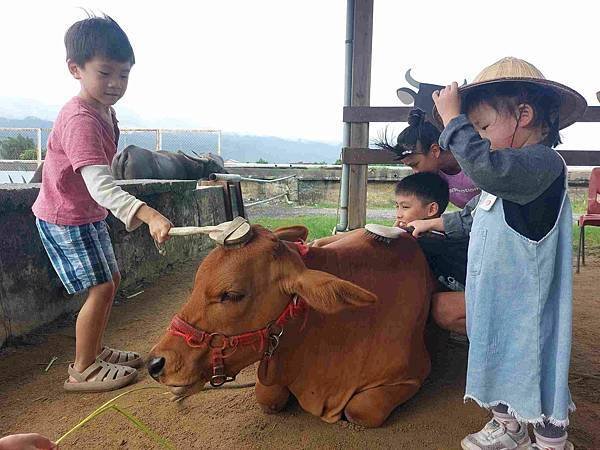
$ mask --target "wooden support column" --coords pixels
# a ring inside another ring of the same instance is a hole
[[[351,106],[370,106],[370,98],[372,41],[373,19],[373,0],[356,0],[354,11],[354,39],[352,69],[352,93]],[[350,165],[348,199],[348,229],[362,228],[366,222],[367,192],[367,181],[368,165]],[[352,123],[350,131],[350,146],[356,148],[364,148],[369,146],[369,122],[364,123]]]

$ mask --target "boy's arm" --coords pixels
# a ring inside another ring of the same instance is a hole
[[[141,206],[145,205],[145,203],[125,191],[115,183],[109,167],[104,165],[92,165],[80,167],[80,172],[91,196],[98,204],[112,212],[114,216],[125,224],[127,231],[132,231],[139,227],[143,222],[136,215]]]
[[[125,191],[115,183],[109,167],[105,165],[81,166],[80,172],[91,196],[97,203],[108,209],[120,220],[126,225],[127,231],[132,231],[144,223],[148,224],[153,238],[159,242],[163,242],[168,239],[168,232],[172,224],[157,211],[149,207],[143,202]]]
[[[563,171],[563,163],[559,155],[552,149],[543,145],[531,145],[526,150],[520,149],[503,149],[499,151],[491,151],[489,140],[481,138],[465,115],[461,114],[450,121],[440,136],[439,142],[442,147],[450,150],[466,174],[472,179],[475,184],[483,190],[499,197],[521,205],[531,202],[544,192]]]

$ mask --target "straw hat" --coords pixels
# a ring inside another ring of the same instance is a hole
[[[501,83],[520,83],[524,85],[532,85],[545,87],[560,99],[559,114],[559,130],[572,124],[582,117],[587,107],[587,103],[584,97],[574,90],[562,84],[546,79],[538,69],[530,63],[524,60],[512,57],[505,57],[482,70],[475,78],[472,83],[459,87],[459,93],[463,98],[466,93],[471,92],[481,87]],[[443,123],[435,105],[432,113],[438,123]]]

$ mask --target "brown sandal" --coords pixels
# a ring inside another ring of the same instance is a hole
[[[138,353],[110,348],[105,346],[102,350],[100,354],[96,358],[96,359],[112,364],[136,368],[143,366],[143,359]]]
[[[133,368],[109,363],[99,360],[97,360],[81,373],[74,369],[74,365],[70,364],[68,368],[69,375],[77,381],[72,383],[68,378],[64,384],[64,389],[68,391],[87,392],[93,392],[110,391],[118,389],[134,382],[137,376],[137,370]]]

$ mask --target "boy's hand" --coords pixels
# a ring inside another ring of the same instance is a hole
[[[142,205],[138,210],[135,216],[149,226],[149,231],[153,239],[158,243],[163,243],[171,237],[167,234],[173,225],[167,218],[154,209],[146,205]]]
[[[458,92],[458,86],[457,82],[453,82],[453,83],[438,91],[439,90],[434,91],[432,95],[433,100],[445,126],[447,126],[450,121],[461,113],[461,101]]]
[[[422,234],[429,231],[438,231],[443,232],[444,228],[443,223],[441,218],[436,218],[434,219],[416,220],[409,223],[408,222],[408,226],[414,228],[412,234],[416,239]]]
[[[57,449],[58,447],[55,443],[51,441],[46,437],[36,433],[27,433],[25,434],[13,434],[0,439],[0,450],[18,450]]]
[[[149,231],[153,239],[160,244],[170,239],[168,232],[173,225],[168,219],[161,214],[157,212],[155,216],[148,222]]]

